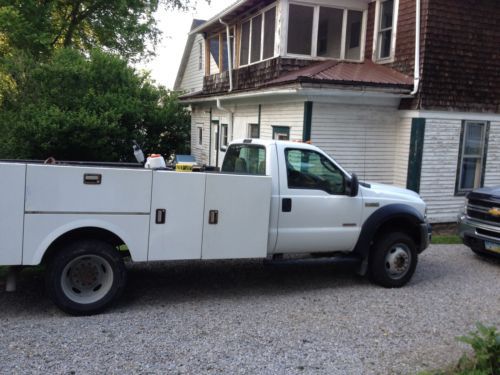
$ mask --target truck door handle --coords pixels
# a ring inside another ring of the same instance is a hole
[[[158,224],[164,224],[166,221],[166,210],[164,209],[157,209],[156,212],[156,218],[155,223]]]
[[[290,198],[283,198],[282,201],[282,212],[291,212],[292,208],[292,199]]]
[[[209,213],[209,224],[218,224],[218,210],[210,210]]]

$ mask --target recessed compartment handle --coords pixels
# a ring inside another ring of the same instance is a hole
[[[209,213],[209,224],[218,224],[218,214],[219,216],[218,210],[210,210]]]
[[[84,184],[95,185],[100,185],[102,180],[102,175],[100,174],[95,174],[85,173],[84,176],[83,180]]]

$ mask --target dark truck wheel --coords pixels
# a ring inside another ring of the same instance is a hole
[[[406,234],[397,232],[398,233],[391,233],[378,239],[374,245],[373,250],[370,256],[369,271],[371,280],[379,285],[390,288],[404,286],[412,277],[417,265],[418,257],[414,241]]]
[[[119,254],[111,244],[98,240],[79,240],[63,246],[51,259],[46,270],[46,288],[50,297],[59,308],[72,315],[89,315],[97,313],[109,306],[123,291],[126,279],[126,270],[122,259]]]

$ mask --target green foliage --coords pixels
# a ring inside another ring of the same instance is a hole
[[[459,337],[456,339],[470,345],[474,351],[474,356],[470,357],[464,354],[460,359],[457,365],[444,370],[428,372],[422,372],[418,375],[500,375],[500,336],[495,327],[487,327],[480,323],[476,323],[477,331],[469,333],[469,335]]]
[[[59,49],[46,62],[36,62],[28,57],[20,58],[10,65],[10,71],[17,84],[16,90],[5,95],[0,108],[0,158],[15,158],[44,159],[51,156],[61,160],[114,161],[132,161],[131,143],[134,138],[142,144],[146,152],[156,152],[168,155],[173,152],[183,153],[188,152],[189,125],[189,114],[179,104],[174,94],[164,89],[155,87],[146,75],[139,75],[120,58],[111,54],[93,50],[88,58],[74,49]]]
[[[147,46],[154,46],[161,34],[157,26],[153,13],[161,6],[172,8],[185,9],[190,6],[191,0],[32,0],[0,0],[0,53],[6,53],[14,49],[28,51],[36,57],[49,53],[56,47],[72,47],[88,52],[95,48],[101,48],[121,55],[126,58],[142,56],[153,52]]]
[[[481,371],[485,374],[500,375],[500,333],[496,331],[496,327],[487,327],[480,323],[477,323],[477,331],[469,333],[469,335],[459,337],[458,340],[470,345],[473,348],[475,357],[474,358],[475,365],[474,368],[475,371]],[[467,357],[463,357],[461,361],[467,363],[468,361]]]

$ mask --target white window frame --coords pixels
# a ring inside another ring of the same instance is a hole
[[[483,175],[484,169],[484,163],[487,151],[488,123],[487,121],[481,121],[467,120],[463,121],[462,132],[462,136],[460,148],[459,162],[458,166],[456,186],[456,195],[463,195],[471,191],[476,188],[482,187],[482,182],[485,176]],[[479,185],[472,188],[462,188],[461,186],[463,166],[464,158],[476,158],[480,160],[479,171]],[[465,154],[466,143],[467,139],[467,128],[471,124],[481,124],[483,128],[482,132],[481,143],[481,149],[479,154]]]
[[[380,34],[383,30],[380,29],[381,19],[381,4],[388,0],[376,0],[375,15],[374,24],[372,54],[372,61],[379,63],[390,63],[394,62],[396,47],[397,26],[398,22],[399,10],[399,0],[394,0],[393,11],[393,19],[391,39],[390,57],[380,58],[379,42]]]
[[[260,125],[257,123],[249,123],[247,129],[247,137],[250,139],[256,139],[260,138]],[[259,134],[257,138],[252,137],[252,131],[251,131],[253,126],[256,126]]]
[[[279,15],[279,11],[277,3],[273,3],[256,13],[240,22],[238,25],[239,35],[239,49],[238,58],[241,54],[242,25],[248,21],[249,21],[249,38],[248,59],[246,64],[241,64],[240,57],[238,60],[239,67],[244,67],[252,65],[266,61],[277,57],[276,45],[279,39],[278,29]],[[275,35],[274,44],[275,46],[273,55],[269,58],[263,59],[264,47],[264,39],[265,13],[275,7]],[[262,16],[261,20],[261,24],[260,59],[254,62],[251,62],[252,50],[252,32],[253,24],[252,20],[260,15]]]
[[[289,1],[286,5],[287,9],[286,14],[286,22],[283,23],[286,31],[286,37],[282,40],[284,52],[284,57],[305,59],[326,60],[337,60],[359,62],[364,60],[366,39],[367,21],[368,10],[355,7],[349,7],[335,6],[324,4],[316,4],[304,3],[297,1]],[[288,38],[289,16],[289,6],[291,5],[308,6],[314,8],[313,17],[313,25],[311,47],[311,54],[307,55],[288,53]],[[342,31],[341,40],[341,50],[339,58],[325,57],[317,56],[317,43],[320,9],[321,7],[338,9],[343,11]],[[348,11],[355,11],[362,12],[361,36],[360,45],[360,59],[346,59],[346,49],[347,23]]]

